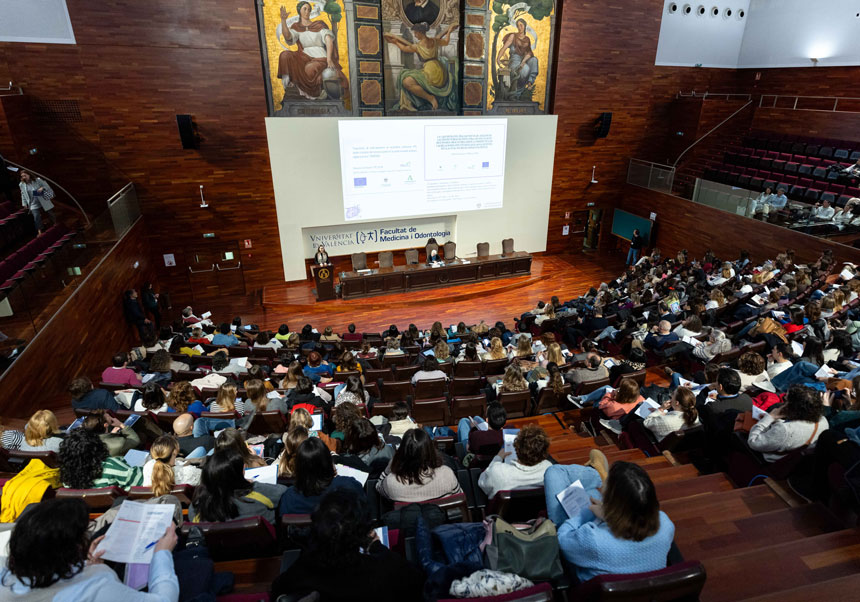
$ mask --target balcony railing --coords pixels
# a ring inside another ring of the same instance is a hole
[[[675,168],[671,166],[638,159],[631,159],[628,168],[627,182],[634,185],[653,190],[666,193],[671,194],[674,180]]]

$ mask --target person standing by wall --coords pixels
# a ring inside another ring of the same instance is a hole
[[[160,331],[161,325],[161,316],[158,301],[159,297],[159,293],[155,293],[152,283],[145,283],[141,289],[141,299],[145,312],[152,315],[155,322],[155,329]]]
[[[54,197],[54,193],[50,186],[43,179],[38,177],[34,178],[30,172],[22,169],[19,173],[20,180],[19,185],[21,195],[22,205],[29,210],[33,218],[35,227],[38,235],[42,234],[44,228],[41,214],[41,210],[45,210],[50,217],[53,224],[58,223],[53,210],[54,206],[51,201]]]
[[[626,265],[635,265],[639,258],[640,254],[645,242],[638,229],[634,229],[630,244],[630,248],[627,256]]]

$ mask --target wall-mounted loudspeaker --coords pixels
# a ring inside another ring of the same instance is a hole
[[[609,134],[612,118],[612,112],[603,112],[600,116],[597,123],[597,132],[596,136],[599,138],[604,138]]]
[[[199,136],[197,130],[197,126],[191,115],[183,114],[178,114],[176,117],[181,143],[183,149],[195,149],[199,148]]]

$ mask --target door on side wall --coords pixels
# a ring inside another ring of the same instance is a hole
[[[584,245],[589,211],[575,211],[571,213],[569,224],[569,243],[571,251],[576,253],[581,251]]]
[[[603,211],[602,209],[592,209],[588,211],[586,229],[586,233],[584,238],[583,247],[590,249],[594,249],[598,248],[600,236],[601,222]]]
[[[237,241],[217,243],[204,244],[187,249],[185,254],[188,264],[187,268],[192,297],[195,301],[215,298],[227,295],[245,295],[244,275],[239,246]]]

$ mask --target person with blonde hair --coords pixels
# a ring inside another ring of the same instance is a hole
[[[447,342],[444,340],[440,340],[434,347],[433,349],[435,357],[438,363],[449,363],[453,362],[453,358],[450,353],[450,349]]]
[[[246,413],[245,403],[237,398],[238,387],[234,381],[227,381],[219,387],[217,394],[214,400],[210,405],[209,411],[219,413],[236,412],[242,416]]]
[[[257,379],[252,379],[245,382],[244,386],[247,394],[246,405],[250,403],[256,412],[279,411],[285,415],[289,412],[286,400],[282,397],[269,397],[264,381]]]
[[[508,392],[519,392],[528,390],[528,383],[525,378],[519,365],[515,364],[510,364],[506,369],[504,376],[500,382],[496,382],[493,386],[497,394]]]
[[[490,341],[489,349],[480,357],[484,360],[494,360],[507,359],[507,355],[500,337],[493,337]]]
[[[284,449],[278,461],[278,475],[279,479],[286,479],[292,481],[295,477],[295,462],[298,449],[302,442],[309,438],[310,434],[308,429],[303,426],[291,426],[290,430],[283,435]],[[300,410],[307,413],[305,410]]]
[[[150,457],[143,466],[143,487],[150,487],[156,497],[169,494],[175,485],[180,484],[198,485],[200,482],[201,468],[177,458],[179,451],[179,443],[173,435],[163,435],[155,440],[150,449]]]
[[[511,359],[518,358],[527,358],[533,354],[532,347],[532,342],[530,337],[520,335],[517,339],[516,348],[511,352],[510,357]]]
[[[39,410],[33,414],[26,424],[24,434],[24,440],[20,447],[20,451],[37,452],[51,451],[58,454],[63,438],[58,423],[57,419],[53,412],[49,410]]]

